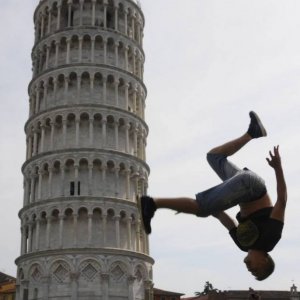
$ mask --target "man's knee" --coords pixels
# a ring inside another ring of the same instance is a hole
[[[215,166],[220,166],[223,160],[227,158],[226,157],[224,154],[209,152],[208,152],[206,156],[208,162],[212,167]]]

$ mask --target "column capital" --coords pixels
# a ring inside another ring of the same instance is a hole
[[[109,281],[110,275],[107,273],[102,273],[101,276],[102,281]]]
[[[127,278],[127,280],[129,284],[133,284],[136,279],[136,277],[132,275],[129,275]]]
[[[79,278],[80,274],[79,272],[70,272],[70,277],[71,281],[73,281],[77,282]]]

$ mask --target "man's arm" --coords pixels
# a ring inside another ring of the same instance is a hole
[[[219,220],[223,226],[227,228],[228,230],[229,231],[234,228],[237,227],[236,221],[232,219],[228,214],[223,211],[219,212],[212,215]]]
[[[274,155],[270,150],[269,155],[270,153],[270,158],[266,158],[270,166],[274,169],[276,177],[277,185],[277,200],[275,204],[270,217],[277,220],[284,222],[284,217],[287,200],[287,189],[286,185],[283,171],[281,163],[281,158],[279,152],[279,146],[275,147],[274,148]]]

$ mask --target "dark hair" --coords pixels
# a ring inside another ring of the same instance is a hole
[[[275,268],[275,264],[271,256],[267,253],[266,254],[267,262],[262,270],[259,275],[256,276],[256,280],[261,281],[265,280],[267,278],[273,273]]]

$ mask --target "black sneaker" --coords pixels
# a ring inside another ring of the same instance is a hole
[[[153,198],[152,198],[148,196],[143,196],[140,198],[141,204],[141,214],[146,234],[150,234],[151,232],[151,220],[156,210],[156,206],[154,202]]]
[[[251,119],[251,120],[247,133],[253,138],[258,138],[262,137],[267,136],[267,133],[260,119],[257,114],[253,111],[250,111],[249,115]]]

